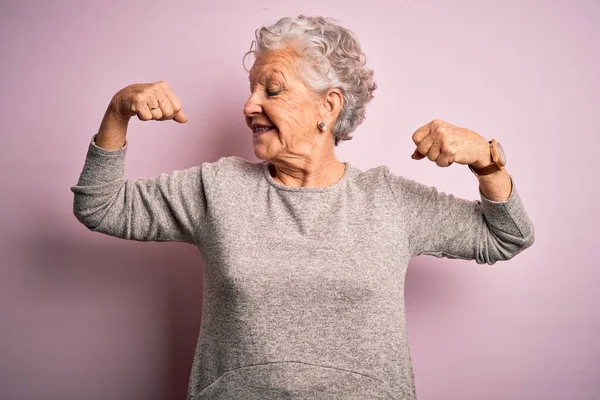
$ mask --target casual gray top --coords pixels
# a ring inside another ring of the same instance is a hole
[[[287,187],[272,180],[267,162],[252,163],[237,157],[223,157],[217,161],[148,178],[127,180],[123,176],[127,144],[119,150],[106,150],[95,145],[93,136],[77,186],[73,186],[75,217],[91,230],[126,239],[142,241],[182,241],[198,246],[205,262],[201,328],[189,382],[188,399],[416,399],[416,391],[407,334],[403,296],[405,274],[410,258],[422,254],[488,263],[509,259],[534,243],[534,228],[524,208],[511,175],[512,193],[507,202],[490,201],[480,192],[481,201],[468,201],[392,173],[384,165],[363,172],[346,162],[346,174],[332,186],[315,188]]]

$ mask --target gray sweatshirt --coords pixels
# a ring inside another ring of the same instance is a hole
[[[419,255],[464,259],[489,264],[509,259],[534,243],[534,228],[525,211],[512,177],[512,194],[506,202],[490,201],[479,191],[481,201],[469,201],[392,173],[383,165],[363,172],[347,162],[344,177],[329,187],[287,187],[272,180],[267,162],[253,163],[237,157],[226,157],[186,169],[135,180],[124,179],[124,167],[127,145],[117,150],[104,150],[95,144],[93,135],[78,183],[72,187],[75,217],[92,231],[138,241],[179,241],[196,245],[205,262],[201,327],[189,382],[188,399],[417,399],[404,310],[404,278],[410,258]]]

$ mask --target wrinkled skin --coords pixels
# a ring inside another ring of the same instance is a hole
[[[247,125],[252,129],[252,123],[275,127],[261,136],[253,136],[254,154],[260,159],[268,161],[273,167],[273,177],[279,183],[291,186],[327,186],[339,180],[344,173],[345,167],[334,155],[334,140],[331,129],[341,109],[343,99],[339,89],[333,88],[322,96],[313,93],[304,83],[297,72],[301,65],[302,60],[290,48],[264,53],[259,53],[249,75],[251,94],[244,107],[244,113]],[[319,130],[317,124],[322,121],[330,128],[325,133]]]

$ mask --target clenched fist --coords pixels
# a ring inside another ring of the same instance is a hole
[[[151,83],[142,83],[132,84],[122,89],[116,93],[111,101],[111,105],[114,113],[120,118],[127,120],[131,117],[137,115],[140,120],[144,121],[153,120],[162,121],[172,119],[180,123],[187,123],[187,118],[183,112],[181,103],[168,84],[162,81]]]
[[[455,162],[466,165],[470,164],[475,168],[481,168],[490,164],[491,161],[488,141],[483,137],[475,132],[468,129],[455,126],[438,119],[436,119],[414,131],[412,138],[417,147],[411,157],[417,160],[427,157],[441,167],[446,167]]]

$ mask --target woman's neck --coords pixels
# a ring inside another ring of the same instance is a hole
[[[335,158],[331,158],[320,162],[311,162],[301,161],[294,163],[280,163],[270,162],[270,167],[269,169],[274,181],[285,186],[296,187],[327,187],[339,181],[345,174],[346,165]]]

